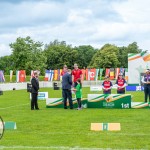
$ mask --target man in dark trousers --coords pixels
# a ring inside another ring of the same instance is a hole
[[[34,75],[32,79],[31,80],[32,89],[31,90],[32,97],[31,104],[31,110],[34,110],[35,107],[36,110],[40,110],[39,109],[37,101],[39,87],[38,74],[37,72],[34,72]]]
[[[68,73],[68,71],[67,66],[65,69],[64,67],[64,72],[65,72],[63,76],[62,77],[62,92],[64,103],[64,109],[67,109],[67,99],[68,97],[70,109],[73,109],[72,95],[71,88],[72,82],[72,78],[71,74]]]

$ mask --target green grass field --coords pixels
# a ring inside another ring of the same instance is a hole
[[[0,141],[0,150],[3,149],[20,149],[18,150],[27,149],[41,149],[39,150],[47,149],[56,150],[65,149],[67,150],[94,149],[150,149],[150,124],[149,126],[150,119],[149,115],[150,111],[149,109],[90,109],[84,109],[80,111],[67,109],[67,110],[60,108],[46,108],[45,101],[39,101],[40,110],[31,111],[30,106],[29,93],[26,92],[26,90],[20,90],[16,91],[4,91],[4,95],[0,96],[0,116],[2,116],[4,121],[12,121],[16,122],[17,126],[17,130],[5,130],[4,136]],[[121,131],[113,132],[108,131],[104,131],[98,132],[90,131],[90,125],[93,121],[98,123],[105,122],[117,122],[121,123]],[[44,88],[39,91],[49,92],[49,97],[53,97],[57,98],[61,97],[61,90],[55,91],[50,88]],[[143,92],[132,92],[133,97],[133,101],[143,101]],[[90,88],[83,88],[83,97],[87,97],[87,94],[93,93],[95,92],[90,92]]]

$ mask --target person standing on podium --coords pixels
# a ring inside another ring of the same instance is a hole
[[[145,74],[142,79],[143,80],[141,80],[144,85],[144,100],[146,103],[149,96],[149,103],[150,101],[150,70],[148,69],[147,69]]]
[[[109,80],[109,76],[105,76],[105,79],[103,83],[102,84],[103,94],[111,94],[111,90],[112,86],[113,86],[111,81]]]
[[[116,81],[115,85],[117,86],[117,94],[125,94],[125,87],[127,86],[126,81],[123,77],[123,74],[121,73],[119,73],[118,78]]]

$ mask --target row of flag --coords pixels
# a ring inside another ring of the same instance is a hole
[[[94,81],[101,80],[102,80],[103,71],[105,71],[105,77],[106,75],[110,77],[111,80],[116,79],[118,78],[118,74],[121,73],[124,75],[126,80],[128,80],[128,69],[126,68],[106,68],[105,70],[102,68],[98,69],[92,68],[94,69],[81,69],[82,71],[82,80]],[[61,75],[62,69],[59,69],[55,70],[46,70],[45,75],[45,76],[44,80],[47,81],[60,81],[61,79]]]
[[[81,69],[82,71],[82,80],[94,81],[101,80],[102,80],[102,77],[103,73],[106,77],[106,75],[110,77],[111,80],[116,79],[117,79],[119,73],[122,73],[125,77],[126,80],[128,80],[128,69],[126,68],[106,68],[105,70],[101,68],[100,69],[96,69],[94,68],[92,69]],[[45,75],[44,80],[47,81],[60,81],[61,79],[61,77],[62,69],[59,69],[55,70],[47,70],[45,71]],[[25,82],[26,80],[26,71],[24,70],[19,70],[17,71],[16,72],[16,82]],[[5,82],[4,71],[0,70],[0,82]],[[13,72],[14,74],[13,70],[10,70],[10,82],[12,82]],[[31,79],[34,76],[33,71],[32,69],[31,74]]]

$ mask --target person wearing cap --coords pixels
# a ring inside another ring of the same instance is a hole
[[[75,62],[74,66],[74,70],[72,70],[72,79],[74,86],[75,87],[76,87],[78,83],[77,82],[78,79],[82,79],[82,71],[79,69],[77,64]]]
[[[125,87],[127,86],[126,81],[123,77],[123,74],[121,73],[119,73],[118,78],[116,81],[115,85],[117,86],[117,94],[125,94]]]
[[[38,95],[39,88],[38,73],[36,70],[33,74],[34,74],[34,75],[31,80],[31,86],[32,84],[31,93],[32,97],[31,102],[31,110],[35,110],[33,109],[39,110],[37,99]]]
[[[143,80],[141,80],[144,85],[144,99],[146,100],[144,100],[146,103],[149,95],[149,102],[150,100],[150,70],[148,69],[147,69],[145,74],[142,79]]]
[[[111,81],[109,80],[109,76],[105,76],[105,79],[103,83],[102,84],[103,94],[111,94],[111,90],[112,86],[113,86]]]

